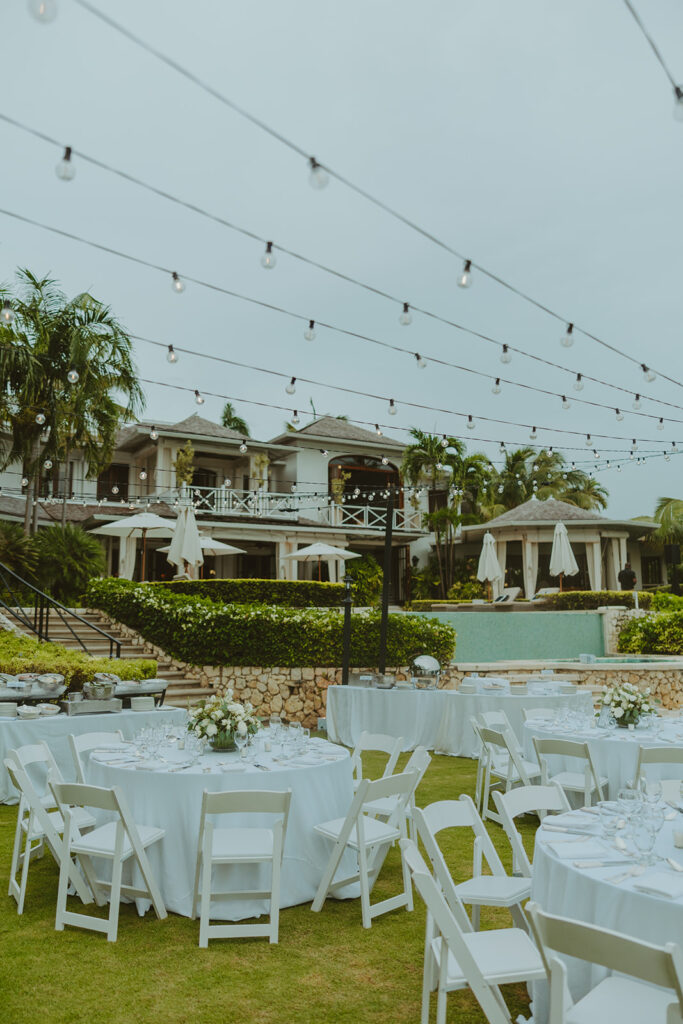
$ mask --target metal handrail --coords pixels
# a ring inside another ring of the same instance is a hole
[[[109,657],[117,659],[121,657],[121,642],[100,627],[84,618],[51,596],[42,591],[0,562],[0,581],[14,601],[15,597],[13,589],[5,574],[9,574],[21,587],[29,590],[34,595],[33,614],[33,622],[25,613],[21,603],[17,598],[15,605],[8,604],[0,594],[0,606],[23,626],[37,635],[39,639],[50,642],[49,631],[49,620],[50,610],[53,609],[85,653],[89,653],[86,645],[65,616],[72,618],[104,637],[109,643]]]

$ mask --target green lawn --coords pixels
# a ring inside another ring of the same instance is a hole
[[[24,915],[17,917],[15,900],[5,896],[16,813],[15,807],[0,806],[0,858],[3,892],[0,913],[0,983],[2,1024],[26,1024],[32,1020],[60,1024],[146,1024],[147,1020],[165,1024],[324,1024],[329,1021],[370,1024],[415,1024],[420,1018],[424,912],[418,896],[414,913],[399,910],[375,920],[370,931],[361,927],[359,901],[328,901],[320,914],[312,914],[308,904],[281,913],[279,945],[271,946],[264,939],[212,941],[207,951],[198,949],[198,923],[170,914],[166,921],[157,921],[152,910],[141,920],[131,905],[121,907],[118,942],[112,945],[101,935],[69,928],[60,933],[54,931],[57,868],[49,854],[31,865]],[[420,805],[473,793],[476,762],[435,755],[417,795]],[[448,996],[448,1024],[478,1024],[485,1019],[470,993],[460,992]],[[460,836],[444,847],[453,876],[460,881],[471,876],[471,842]],[[398,891],[401,876],[398,852],[392,849],[375,888],[374,897]],[[508,986],[504,991],[513,1017],[528,1008],[525,986]],[[482,910],[482,928],[511,925],[507,911]],[[493,823],[489,829],[509,871],[511,858],[501,829]]]

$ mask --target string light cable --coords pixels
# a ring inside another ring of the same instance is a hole
[[[648,44],[672,87],[674,94],[674,117],[678,120],[683,120],[683,89],[675,79],[655,41],[648,31],[638,13],[630,0],[623,0],[625,6],[630,13]]]

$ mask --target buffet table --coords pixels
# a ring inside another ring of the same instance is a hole
[[[14,802],[16,797],[3,763],[8,751],[13,748],[45,741],[64,776],[69,781],[75,781],[75,773],[68,735],[95,732],[114,732],[120,729],[125,739],[130,739],[143,727],[153,724],[184,725],[187,713],[182,709],[168,707],[145,711],[122,710],[116,713],[69,715],[62,712],[58,715],[27,720],[0,717],[0,803]]]
[[[469,720],[473,715],[489,711],[505,711],[518,740],[522,743],[523,727],[523,709],[542,707],[557,708],[568,705],[576,709],[592,710],[593,698],[590,691],[578,690],[573,695],[559,694],[532,695],[511,693],[507,691],[468,693],[452,690],[382,689],[334,685],[327,689],[327,730],[331,740],[353,748],[363,731],[387,734],[403,738],[403,750],[408,751],[419,745],[454,756],[477,757],[478,745]]]
[[[352,764],[347,751],[321,740],[312,741],[309,752],[280,763],[273,760],[270,754],[261,753],[257,760],[260,767],[240,759],[236,753],[204,753],[196,764],[183,769],[181,759],[175,765],[158,761],[143,768],[135,762],[104,763],[115,758],[113,753],[92,754],[85,772],[89,783],[99,786],[122,788],[136,822],[165,828],[166,837],[147,851],[168,910],[190,917],[203,791],[252,790],[292,791],[281,881],[281,908],[312,901],[333,845],[312,830],[316,823],[345,816],[353,799]],[[268,887],[269,869],[257,867],[214,866],[214,888],[260,889]],[[214,901],[211,918],[235,921],[268,912],[266,901]],[[272,820],[268,816],[232,815],[225,822],[231,826],[268,827]],[[355,860],[347,853],[343,874],[353,874]],[[348,897],[359,895],[358,886],[348,886]],[[260,871],[266,872],[259,882]]]

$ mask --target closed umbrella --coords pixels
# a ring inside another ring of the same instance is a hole
[[[145,580],[146,556],[146,540],[148,535],[154,537],[166,537],[173,536],[176,524],[174,521],[165,519],[155,514],[146,512],[124,517],[106,524],[91,531],[96,534],[126,538],[142,537],[142,553],[141,580]]]
[[[562,590],[562,583],[564,574],[570,576],[579,573],[579,568],[570,544],[566,527],[562,522],[557,522],[554,531],[549,570],[551,576],[559,576],[560,590]]]
[[[494,538],[490,532],[486,532],[483,539],[483,543],[478,565],[477,574],[477,579],[483,582],[489,582],[497,591],[504,579],[504,575],[497,558]]]
[[[318,573],[319,581],[321,578],[321,559],[339,559],[344,560],[361,557],[359,554],[351,552],[345,549],[341,549],[321,542],[317,542],[294,552],[287,554],[282,557],[291,558],[304,562],[317,560],[318,564]]]
[[[215,538],[199,533],[201,547],[204,554],[215,557],[223,555],[234,554],[246,554],[245,550],[230,544],[225,543]],[[166,553],[170,551],[170,545],[157,549],[162,553]]]
[[[204,558],[193,506],[189,505],[180,511],[166,561],[176,565],[179,571],[187,564],[190,570],[190,575],[194,576],[197,568],[203,564]]]

